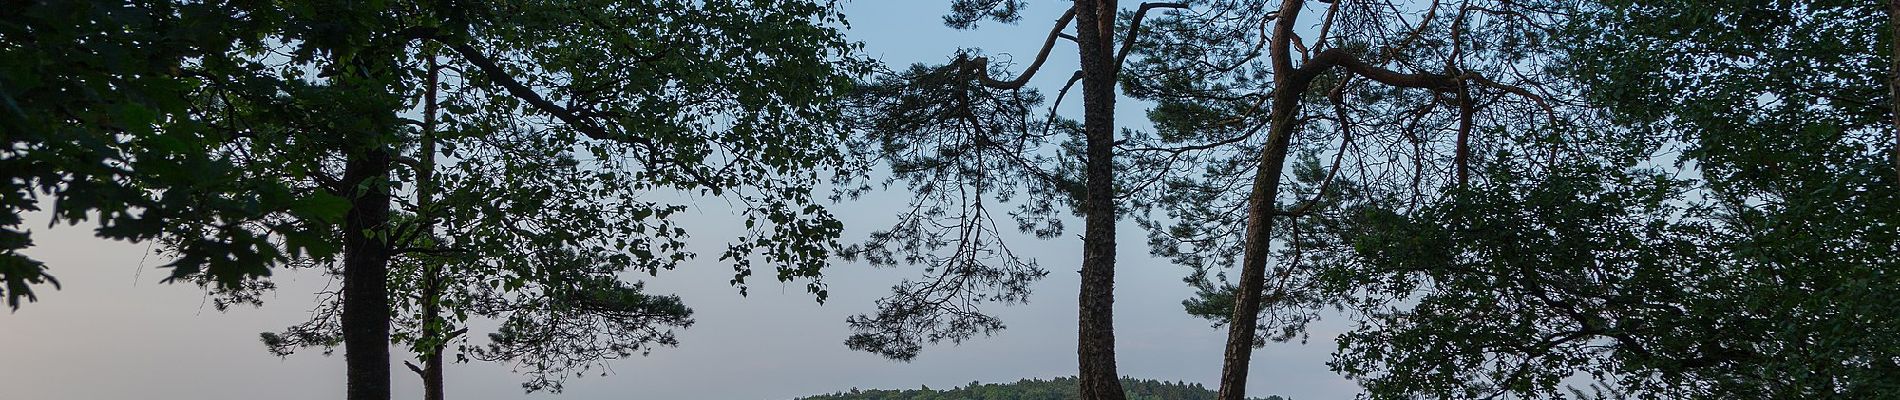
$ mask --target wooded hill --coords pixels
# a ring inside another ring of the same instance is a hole
[[[1026,379],[1004,384],[986,384],[972,382],[966,386],[942,390],[931,389],[927,385],[919,389],[899,390],[862,390],[854,388],[849,391],[801,398],[795,400],[1063,400],[1078,399],[1078,385],[1075,377],[1061,377],[1048,380]],[[1122,378],[1122,385],[1129,400],[1191,400],[1216,399],[1216,392],[1198,383],[1157,381]],[[1288,400],[1279,396],[1269,396],[1252,400]]]

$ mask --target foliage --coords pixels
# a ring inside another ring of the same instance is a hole
[[[1120,10],[1113,0],[1077,0],[1057,19],[1034,59],[1014,77],[999,79],[991,74],[1008,74],[1006,65],[992,65],[977,49],[963,50],[947,65],[917,67],[870,85],[863,122],[872,137],[854,148],[893,167],[893,176],[883,183],[905,182],[919,196],[895,228],[875,233],[865,247],[845,252],[847,258],[864,254],[881,264],[924,264],[926,280],[895,285],[892,294],[878,301],[878,313],[849,318],[854,333],[845,344],[901,361],[913,358],[925,342],[958,341],[1003,328],[1001,322],[977,309],[979,303],[1025,301],[1029,282],[1046,274],[1032,263],[1019,259],[995,239],[1001,233],[986,203],[1006,201],[1021,192],[1030,195],[1014,215],[1019,230],[1046,238],[1059,235],[1058,205],[1066,205],[1083,219],[1078,310],[1078,394],[1091,400],[1124,398],[1115,369],[1113,315],[1116,227],[1121,208],[1115,145],[1126,135],[1116,130],[1114,105],[1121,66],[1113,44],[1135,34],[1116,23]],[[1055,100],[1058,105],[1071,86],[1081,83],[1082,122],[1062,121],[1052,115],[1040,124],[1030,111],[1041,97],[1024,90],[1063,36],[1074,42],[1081,62]],[[953,28],[970,29],[981,19],[1015,22],[1025,2],[1014,0],[957,0],[945,22]],[[1067,138],[1052,149],[1047,146],[1056,134]],[[1076,34],[1064,34],[1073,24]]]
[[[1609,139],[1598,156],[1565,160],[1562,168],[1528,172],[1503,163],[1486,169],[1492,178],[1413,212],[1378,201],[1340,218],[1356,228],[1337,237],[1352,246],[1355,258],[1328,266],[1333,291],[1352,294],[1365,322],[1343,338],[1334,367],[1363,381],[1373,398],[1459,398],[1593,396],[1627,398],[1875,398],[1900,387],[1900,332],[1884,321],[1900,319],[1900,304],[1881,292],[1900,283],[1893,271],[1899,199],[1889,152],[1890,93],[1885,82],[1891,41],[1879,4],[1843,2],[1607,2],[1583,5],[1560,41],[1568,61],[1553,77],[1576,80],[1597,114],[1577,133]],[[1499,153],[1499,159],[1523,158],[1521,153]],[[1590,391],[1566,387],[1588,382]]]
[[[1185,279],[1198,293],[1183,303],[1189,312],[1223,326],[1232,318],[1238,277],[1232,275],[1248,246],[1249,208],[1258,185],[1268,184],[1272,250],[1257,337],[1278,341],[1304,338],[1304,327],[1319,317],[1318,311],[1340,305],[1318,291],[1320,265],[1339,261],[1341,253],[1327,250],[1327,232],[1340,229],[1326,219],[1368,196],[1394,196],[1406,209],[1429,203],[1464,181],[1465,172],[1493,164],[1518,163],[1517,168],[1548,169],[1553,159],[1591,153],[1588,138],[1564,137],[1538,127],[1569,122],[1577,116],[1548,108],[1565,89],[1536,75],[1554,51],[1543,45],[1557,14],[1535,2],[1324,2],[1304,5],[1302,15],[1281,16],[1280,2],[1188,2],[1205,10],[1150,19],[1152,32],[1135,45],[1124,81],[1132,97],[1155,102],[1148,114],[1156,130],[1127,144],[1135,163],[1161,172],[1137,197],[1145,212],[1136,218],[1149,233],[1150,252],[1194,269]],[[1318,29],[1310,43],[1293,45],[1289,70],[1276,70],[1268,50],[1279,39],[1272,31],[1281,18],[1296,18],[1288,24]],[[1283,101],[1291,124],[1285,149],[1273,149],[1271,130]],[[1286,99],[1274,98],[1276,84],[1309,79],[1301,92]],[[1286,165],[1266,172],[1264,161],[1277,151],[1285,151]],[[1547,155],[1506,160],[1487,157],[1500,150]]]
[[[944,390],[932,390],[927,387],[911,390],[858,390],[801,398],[797,400],[1068,400],[1078,398],[1076,378],[1071,377],[1061,377],[1048,380],[1036,379],[1027,379],[1007,384],[984,384],[973,382],[966,386]],[[1197,383],[1173,382],[1124,378],[1122,384],[1129,400],[1190,400],[1213,399],[1216,394]],[[1279,396],[1271,396],[1252,400],[1285,400]]]
[[[732,241],[720,258],[735,265],[733,284],[743,291],[755,261],[772,266],[779,281],[811,278],[808,288],[821,302],[827,294],[818,278],[842,226],[817,204],[810,187],[828,167],[837,165],[838,111],[829,104],[857,67],[833,6],[824,2],[749,2],[515,1],[472,4],[397,3],[363,11],[360,22],[397,36],[392,48],[376,48],[377,41],[350,44],[388,53],[362,53],[391,69],[371,73],[394,100],[375,111],[322,111],[322,107],[359,107],[367,94],[330,97],[330,76],[296,71],[348,68],[323,58],[271,57],[340,51],[290,30],[263,56],[233,55],[228,63],[262,76],[266,70],[287,78],[275,87],[208,86],[200,95],[207,109],[231,108],[255,114],[230,116],[232,125],[249,126],[251,140],[224,149],[230,157],[245,160],[258,181],[303,176],[308,187],[324,188],[343,158],[323,132],[349,130],[342,127],[300,128],[357,122],[356,116],[441,109],[421,122],[400,122],[382,145],[409,155],[392,177],[398,188],[397,212],[382,237],[397,254],[390,276],[396,331],[393,338],[426,358],[458,339],[472,317],[501,320],[490,345],[460,348],[473,358],[511,362],[532,376],[525,389],[559,391],[563,378],[600,366],[602,362],[676,343],[672,330],[692,323],[677,297],[644,294],[640,284],[621,281],[622,273],[658,274],[696,256],[684,250],[688,231],[670,219],[686,206],[647,199],[662,194],[721,197],[740,203],[747,234]],[[263,338],[280,355],[302,346],[334,346],[343,331],[335,321],[345,296],[330,296],[310,322]],[[292,25],[336,20],[330,10],[290,8],[279,10]],[[446,78],[439,89],[421,84],[437,62]],[[423,294],[429,284],[443,285],[436,298]],[[439,151],[423,154],[425,136]],[[440,105],[424,102],[440,90]]]
[[[913,359],[927,343],[958,342],[1004,329],[1003,321],[981,311],[984,303],[1016,304],[1027,301],[1033,283],[1048,273],[1033,260],[1017,256],[1003,238],[1008,229],[1043,239],[1055,238],[1064,231],[1063,214],[1078,214],[1083,194],[1081,123],[1054,115],[1046,97],[1026,84],[1039,70],[1056,37],[1051,35],[1039,57],[1008,81],[997,78],[1012,75],[1013,65],[992,65],[981,48],[962,49],[944,64],[917,64],[901,70],[885,70],[858,85],[852,96],[852,117],[860,134],[848,142],[856,160],[888,165],[890,175],[878,180],[864,175],[847,181],[846,194],[853,197],[877,188],[903,187],[917,198],[898,215],[898,222],[842,253],[848,259],[862,259],[876,266],[922,266],[925,278],[894,285],[891,295],[878,300],[878,312],[848,318],[854,332],[846,346],[900,360]],[[974,29],[978,21],[1016,22],[1024,2],[1012,0],[957,0],[944,22],[957,29]],[[1056,32],[1066,29],[1072,16],[1057,22]]]
[[[274,268],[313,268],[344,275],[337,253],[356,236],[393,253],[391,310],[378,310],[403,325],[393,338],[427,354],[471,318],[500,318],[503,328],[477,356],[518,362],[537,376],[529,389],[559,389],[557,377],[674,340],[670,329],[691,323],[676,297],[645,294],[621,273],[657,274],[695,256],[683,250],[687,231],[670,220],[684,206],[651,199],[668,194],[737,202],[747,233],[731,240],[719,259],[732,264],[741,294],[756,265],[774,270],[778,281],[808,279],[807,289],[821,301],[828,295],[820,279],[842,226],[815,199],[811,187],[842,161],[836,97],[862,69],[835,3],[828,1],[333,1],[282,2],[10,1],[0,8],[0,120],[10,150],[0,161],[9,172],[0,240],[0,275],[11,305],[32,297],[30,283],[54,282],[42,265],[17,253],[31,244],[20,217],[50,194],[55,216],[66,223],[98,217],[101,238],[159,241],[175,260],[171,276],[218,290],[218,306],[259,303]],[[339,304],[372,304],[330,292],[312,322],[265,338],[275,351],[340,342]],[[428,303],[448,308],[439,319],[424,318],[417,288],[430,279],[445,279],[455,289]],[[386,217],[359,208],[392,195],[395,211]],[[417,271],[440,266],[453,276],[424,278]],[[361,230],[342,227],[346,215],[363,217]]]
[[[1703,328],[1694,315],[1712,312],[1684,302],[1715,267],[1683,261],[1703,258],[1707,249],[1692,239],[1708,229],[1679,219],[1701,211],[1686,208],[1675,201],[1686,184],[1651,170],[1609,170],[1582,165],[1534,175],[1498,168],[1486,183],[1453,194],[1443,201],[1407,215],[1382,207],[1363,207],[1353,214],[1353,231],[1341,234],[1363,262],[1333,265],[1328,279],[1367,313],[1359,328],[1342,336],[1334,367],[1351,377],[1360,377],[1375,398],[1409,398],[1416,395],[1443,398],[1480,398],[1501,392],[1532,396],[1560,396],[1566,379],[1579,372],[1610,373],[1593,367],[1637,356],[1627,341],[1673,340]]]
[[[55,224],[95,220],[99,237],[137,242],[165,237],[185,256],[165,265],[173,268],[172,279],[202,277],[229,289],[245,286],[248,278],[268,275],[267,266],[293,258],[325,259],[337,250],[321,238],[342,216],[341,199],[327,193],[307,191],[282,182],[237,179],[243,167],[208,150],[231,138],[187,99],[204,81],[193,64],[210,56],[245,51],[266,28],[260,21],[237,18],[242,12],[233,5],[162,1],[9,1],[0,10],[0,74],[0,130],[7,146],[0,165],[9,177],[0,200],[8,210],[0,222],[0,276],[10,308],[34,299],[32,284],[56,282],[41,263],[18,253],[33,243],[22,216],[50,202]],[[213,239],[192,228],[200,226],[221,229]],[[257,220],[270,213],[294,217],[289,220]],[[235,221],[259,221],[245,229],[232,229]],[[296,242],[290,247],[272,241],[286,239]]]
[[[849,258],[861,258],[875,266],[922,265],[927,279],[905,282],[893,287],[893,295],[879,300],[877,314],[852,316],[848,321],[856,332],[846,343],[849,347],[903,360],[914,358],[925,343],[966,340],[977,334],[990,334],[1005,327],[1000,320],[979,310],[984,302],[1019,303],[1027,300],[1031,284],[1048,273],[1033,261],[1016,256],[1005,241],[1005,227],[996,222],[1001,211],[1017,222],[1015,228],[1044,239],[1056,237],[1063,229],[1057,210],[1071,198],[1050,183],[1046,169],[1056,158],[1040,155],[1050,135],[1033,117],[1044,99],[1033,90],[1005,90],[985,87],[959,65],[915,66],[901,73],[888,74],[859,86],[855,95],[862,133],[850,143],[860,159],[885,160],[890,166],[890,177],[880,183],[885,189],[900,184],[917,196],[891,228],[872,233],[869,240],[844,254]],[[856,191],[868,191],[873,183],[865,180]]]

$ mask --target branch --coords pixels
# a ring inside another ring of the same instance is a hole
[[[1470,147],[1469,142],[1474,123],[1474,117],[1477,107],[1472,100],[1470,89],[1467,85],[1460,85],[1457,91],[1457,101],[1459,108],[1457,131],[1453,161],[1456,171],[1455,175],[1458,184],[1461,188],[1467,185],[1469,178]]]
[[[1134,46],[1137,37],[1140,33],[1141,27],[1146,15],[1151,9],[1158,8],[1183,9],[1189,6],[1183,3],[1142,3],[1134,15],[1128,32],[1116,56],[1115,63],[1115,68],[1118,74],[1121,67]]]
[[[1491,88],[1514,94],[1528,99],[1532,101],[1545,111],[1548,116],[1554,121],[1558,118],[1554,108],[1542,97],[1533,93],[1522,87],[1500,83],[1478,74],[1467,72],[1461,76],[1461,79]]]
[[[1060,90],[1050,107],[1050,113],[1049,117],[1045,119],[1045,125],[1043,131],[1043,135],[1048,135],[1053,125],[1057,111],[1063,100],[1073,87],[1077,83],[1084,77],[1083,72],[1078,69]]]
[[[1386,47],[1382,58],[1389,60],[1396,56],[1401,49],[1420,37],[1423,32],[1433,20],[1439,7],[1441,0],[1433,0],[1432,4],[1428,7],[1426,12],[1422,17],[1418,25],[1413,29],[1402,39],[1397,42]]]
[[[468,44],[437,39],[479,69],[485,76],[500,85],[515,97],[542,111],[546,112],[589,137],[602,140],[614,140],[618,141],[630,139],[620,135],[611,134],[605,129],[580,116],[576,115],[573,111],[547,100],[504,70],[492,59]]]
[[[1343,164],[1344,156],[1353,145],[1353,136],[1351,132],[1351,126],[1343,99],[1343,92],[1348,82],[1343,81],[1328,94],[1334,106],[1334,111],[1341,136],[1340,150],[1336,153],[1328,173],[1315,192],[1313,197],[1303,202],[1292,210],[1276,212],[1276,215],[1298,218],[1306,215],[1321,201],[1335,180]],[[1292,225],[1297,229],[1298,225]]]
[[[988,71],[988,58],[979,56],[964,63],[963,67],[976,72],[978,81],[984,85],[999,89],[1018,89],[1026,85],[1039,69],[1046,61],[1058,38],[1063,37],[1063,32],[1075,17],[1075,11],[1072,7],[1060,17],[1048,36],[1033,62],[1024,72],[1014,79],[1009,81],[999,81],[989,76]]]
[[[1295,78],[1303,80],[1310,80],[1326,70],[1336,66],[1354,74],[1390,86],[1409,88],[1421,88],[1442,91],[1455,90],[1460,79],[1449,75],[1426,73],[1403,73],[1368,64],[1347,51],[1339,48],[1333,48],[1321,52],[1307,64],[1296,71]]]
[[[570,109],[551,102],[504,70],[496,61],[471,45],[444,36],[438,31],[432,28],[413,28],[403,31],[405,36],[436,41],[451,49],[479,70],[486,77],[503,87],[509,94],[550,115],[589,137],[600,140],[637,143],[652,148],[651,143],[643,138],[614,134],[579,115]]]
[[[390,160],[397,164],[413,168],[418,170],[422,169],[422,161],[412,157],[400,155],[392,155]]]
[[[308,172],[311,178],[327,193],[335,195],[342,195],[347,189],[340,180],[323,171],[319,167]]]
[[[444,45],[460,55],[463,59],[476,67],[486,77],[502,87],[512,96],[543,112],[547,113],[583,135],[594,139],[635,145],[645,150],[646,162],[656,164],[678,162],[658,155],[660,147],[645,137],[616,133],[594,123],[591,119],[569,108],[554,104],[504,70],[495,60],[468,44],[444,36],[432,28],[404,30],[404,34],[410,37],[433,40]],[[709,188],[719,188],[725,185],[693,168],[682,168],[691,182]],[[599,115],[604,113],[590,113]]]
[[[439,256],[472,253],[472,249],[462,248],[446,248],[424,247],[401,247],[388,250],[392,255],[413,254],[418,254],[435,255]]]
[[[1316,41],[1313,47],[1316,50],[1323,50],[1326,46],[1328,37],[1336,16],[1340,8],[1340,2],[1326,2],[1330,3],[1327,13],[1324,18],[1316,37]]]
[[[1454,92],[1465,82],[1470,82],[1523,97],[1539,105],[1554,122],[1557,118],[1555,109],[1542,97],[1522,87],[1497,82],[1474,72],[1468,72],[1454,76],[1444,74],[1422,73],[1402,73],[1369,64],[1343,49],[1334,48],[1323,51],[1310,62],[1296,71],[1295,79],[1309,80],[1335,65],[1354,74],[1384,84],[1397,87],[1430,89],[1442,92]]]

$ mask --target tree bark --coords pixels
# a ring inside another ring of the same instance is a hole
[[[1261,309],[1273,223],[1277,213],[1276,203],[1284,165],[1299,108],[1298,102],[1310,83],[1310,75],[1296,70],[1291,62],[1289,43],[1302,1],[1290,0],[1282,3],[1269,49],[1275,80],[1268,143],[1264,149],[1249,198],[1248,217],[1240,280],[1233,313],[1229,321],[1229,328],[1217,398],[1221,400],[1243,400],[1246,395],[1246,382]]]
[[[418,239],[434,243],[434,231],[433,194],[436,182],[433,180],[437,145],[435,136],[438,106],[439,65],[432,51],[428,57],[421,144],[418,154],[417,187]],[[446,324],[437,322],[441,319],[441,302],[443,279],[440,263],[433,260],[425,260],[423,265],[425,281],[421,301],[423,309],[424,338],[436,341],[422,357],[424,364],[421,374],[424,388],[425,400],[445,400],[444,389],[443,353],[449,338],[443,335]]]
[[[1900,185],[1900,0],[1889,0],[1888,5],[1889,20],[1891,32],[1890,41],[1890,71],[1889,82],[1890,96],[1889,101],[1894,125],[1893,138],[1895,142],[1891,151],[1896,177],[1896,185]]]
[[[346,215],[344,230],[344,257],[343,308],[340,321],[344,340],[347,374],[347,400],[388,400],[390,396],[389,327],[390,306],[387,295],[389,250],[386,235],[390,209],[391,195],[388,182],[391,169],[391,157],[388,150],[378,145],[369,145],[348,154],[343,181],[352,206]]]
[[[1117,8],[1115,0],[1079,0],[1074,3],[1082,78],[1084,109],[1085,163],[1085,196],[1082,202],[1085,226],[1079,299],[1078,328],[1079,398],[1085,400],[1121,400],[1125,398],[1116,368],[1113,317],[1116,219],[1113,156],[1115,141],[1114,113],[1117,67],[1114,63],[1114,27]]]
[[[445,399],[444,390],[444,376],[442,351],[445,350],[445,345],[438,344],[433,347],[433,354],[426,356],[422,377],[424,381],[425,400],[441,400]]]

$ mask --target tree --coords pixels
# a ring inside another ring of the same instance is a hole
[[[23,12],[54,28],[76,21],[152,21],[150,26],[83,25],[72,34],[100,38],[65,45],[36,26],[7,33],[34,39],[6,50],[48,61],[95,51],[178,41],[199,46],[157,51],[153,63],[96,72],[101,77],[158,87],[126,95],[174,116],[153,116],[109,100],[102,104],[134,111],[123,123],[98,123],[67,113],[36,85],[6,95],[30,100],[36,114],[9,119],[9,141],[59,144],[57,136],[13,136],[13,132],[79,122],[67,135],[105,143],[99,147],[25,152],[26,169],[45,172],[37,183],[67,202],[131,198],[127,206],[76,203],[64,218],[82,219],[90,209],[105,212],[102,236],[161,240],[175,257],[173,277],[213,285],[225,294],[224,303],[255,302],[274,266],[318,266],[342,277],[332,322],[318,323],[346,348],[351,400],[388,398],[390,326],[397,304],[421,303],[406,340],[433,361],[466,313],[509,316],[488,355],[550,366],[543,374],[626,354],[630,345],[671,340],[642,330],[682,324],[685,309],[669,296],[651,296],[615,277],[621,270],[656,272],[692,256],[680,250],[685,231],[666,219],[681,206],[638,200],[658,190],[737,199],[750,230],[720,256],[735,265],[734,284],[742,288],[756,262],[774,267],[780,280],[814,278],[807,286],[821,301],[826,293],[818,278],[841,226],[812,199],[810,186],[824,168],[838,164],[839,114],[830,103],[859,67],[837,30],[841,18],[831,2],[600,2],[304,2],[219,4],[155,2],[124,5],[35,3]],[[580,309],[596,328],[568,337],[541,337],[549,329],[573,328],[565,314]],[[492,295],[502,303],[444,303],[444,288]],[[9,283],[41,280],[37,265],[25,261],[5,271]],[[8,198],[15,215],[33,204],[28,180]],[[51,81],[105,93],[90,75]],[[45,66],[10,63],[29,77],[60,76]],[[76,154],[95,160],[72,165],[35,160]],[[489,292],[446,284],[487,283]],[[100,170],[74,176],[70,165]],[[438,90],[437,72],[452,76]],[[12,284],[9,296],[31,294]],[[410,119],[422,107],[424,122]]]
[[[1142,162],[1163,170],[1148,199],[1164,216],[1144,218],[1156,253],[1197,268],[1187,281],[1201,289],[1199,297],[1185,302],[1189,310],[1229,327],[1221,381],[1221,399],[1244,397],[1252,349],[1267,341],[1302,337],[1305,324],[1318,317],[1315,310],[1338,304],[1338,299],[1315,290],[1330,255],[1314,237],[1337,228],[1314,220],[1348,210],[1369,195],[1404,194],[1412,204],[1427,202],[1474,179],[1472,171],[1504,158],[1486,159],[1487,151],[1536,151],[1556,157],[1563,138],[1530,129],[1558,121],[1535,75],[1520,70],[1539,68],[1539,44],[1553,15],[1536,3],[1467,1],[1409,5],[1392,2],[1324,2],[1319,13],[1303,20],[1307,2],[1211,2],[1205,11],[1155,21],[1157,33],[1135,47],[1138,57],[1126,79],[1135,97],[1156,102],[1157,135],[1133,145]],[[1231,284],[1219,269],[1236,265],[1240,276]],[[1304,160],[1288,170],[1289,155]],[[1298,31],[1311,26],[1310,42]],[[1270,268],[1277,249],[1280,266]]]
[[[1891,228],[1896,195],[1886,143],[1891,115],[1890,45],[1877,4],[1837,2],[1785,3],[1745,1],[1706,3],[1605,1],[1560,9],[1562,31],[1549,38],[1561,63],[1545,77],[1588,101],[1566,106],[1570,142],[1590,148],[1542,168],[1531,168],[1540,157],[1507,148],[1491,151],[1496,162],[1474,165],[1479,180],[1415,207],[1378,192],[1332,218],[1324,240],[1345,251],[1321,266],[1317,287],[1366,317],[1343,338],[1334,368],[1362,382],[1374,398],[1481,398],[1577,395],[1608,398],[1863,397],[1889,392],[1900,379],[1893,361],[1900,338],[1878,321],[1894,320],[1895,303],[1876,292],[1895,283],[1891,255],[1900,241]],[[1590,383],[1589,391],[1567,387],[1575,378]]]
[[[1084,224],[1078,335],[1079,392],[1082,399],[1124,398],[1115,368],[1113,326],[1114,232],[1124,188],[1119,187],[1115,146],[1122,141],[1113,122],[1117,83],[1128,44],[1140,32],[1137,22],[1151,10],[1186,7],[1179,3],[1144,3],[1134,13],[1125,13],[1114,0],[1078,0],[1056,21],[1034,60],[1019,75],[1006,79],[1007,70],[975,50],[962,51],[947,65],[915,66],[866,84],[861,93],[865,135],[857,147],[871,159],[888,161],[893,173],[886,186],[904,181],[919,199],[892,229],[874,233],[871,242],[851,253],[878,265],[925,264],[928,280],[897,285],[892,296],[880,300],[877,314],[850,318],[855,333],[846,345],[904,361],[915,356],[925,342],[958,341],[1003,328],[1001,322],[980,312],[977,305],[985,301],[1016,302],[1026,300],[1028,284],[1046,273],[1030,261],[1018,259],[997,238],[999,230],[988,201],[1008,201],[1021,192],[1031,197],[1014,213],[1020,229],[1048,239],[1061,233],[1058,211],[1063,205],[1081,216]],[[1075,43],[1082,61],[1056,101],[1080,82],[1084,113],[1081,122],[1038,116],[1042,97],[1026,86],[1063,38]],[[955,29],[974,29],[982,20],[1016,23],[1026,2],[1014,0],[956,0],[944,22]],[[1056,135],[1067,136],[1058,149],[1065,157],[1051,157],[1046,147]]]

